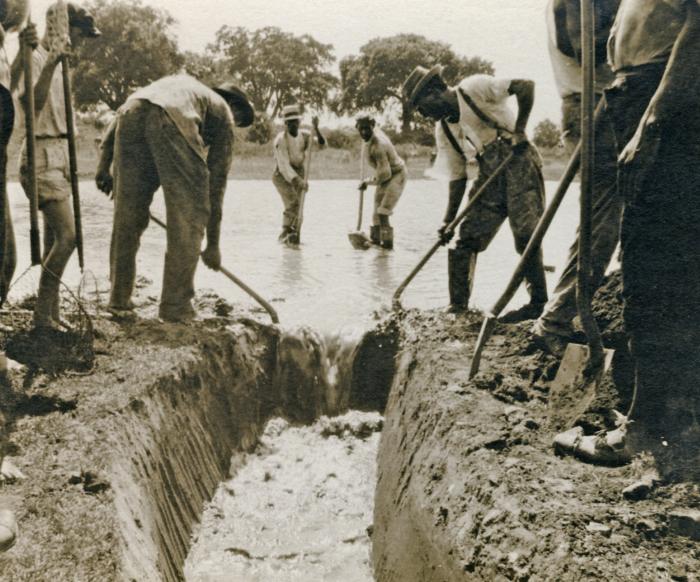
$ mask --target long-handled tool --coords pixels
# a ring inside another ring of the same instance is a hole
[[[25,123],[27,162],[27,185],[29,189],[28,195],[30,204],[30,237],[31,259],[32,265],[37,265],[41,263],[41,247],[38,220],[38,193],[36,163],[35,118],[35,110],[34,87],[32,47],[26,44],[23,47],[23,67],[25,95]]]
[[[579,143],[572,154],[556,191],[545,212],[540,219],[532,235],[506,288],[491,309],[487,312],[479,334],[470,365],[469,379],[473,378],[479,371],[482,353],[486,343],[492,335],[498,316],[511,300],[523,280],[525,271],[531,259],[538,251],[545,235],[569,188],[579,169],[581,160],[581,144]],[[602,112],[602,103],[596,111],[596,118],[600,119]]]
[[[304,184],[300,196],[298,212],[292,225],[294,231],[293,235],[295,240],[290,240],[290,235],[287,236],[286,242],[299,245],[300,241],[301,228],[303,223],[303,216],[306,193],[308,191],[310,166],[312,154],[313,142],[313,135],[310,135],[308,146],[306,150],[304,169]]]
[[[580,228],[578,250],[577,283],[577,306],[582,326],[587,338],[588,345],[568,344],[555,378],[550,387],[550,423],[571,424],[588,409],[596,396],[599,383],[604,373],[609,369],[614,354],[613,350],[603,349],[600,332],[591,309],[592,290],[591,285],[591,223],[592,211],[595,127],[592,113],[594,105],[595,29],[593,0],[581,0],[582,91],[581,142],[581,177]],[[570,409],[566,418],[555,418],[559,409]],[[564,406],[559,406],[559,402],[565,402]]]
[[[451,235],[466,216],[486,191],[491,184],[504,170],[515,154],[511,152],[497,167],[474,194],[470,198],[468,203],[465,207],[447,226],[444,231],[447,236]],[[395,310],[401,309],[400,297],[405,289],[440,247],[445,244],[441,238],[433,245],[407,277],[403,281],[396,290],[392,298],[392,305]]]
[[[69,168],[72,193],[75,228],[76,243],[79,265],[82,273],[84,269],[84,256],[82,226],[81,210],[77,161],[76,144],[76,135],[74,122],[74,118],[72,94],[72,84],[70,74],[69,56],[64,54],[61,58],[61,62],[63,79],[67,134],[68,138]]]
[[[279,323],[279,318],[277,312],[269,303],[241,280],[224,267],[222,266],[217,270],[220,272],[249,295],[266,310],[275,324]],[[167,230],[167,224],[155,216],[151,213],[149,213],[150,220]]]
[[[364,193],[364,189],[360,186],[359,191],[359,204],[357,226],[355,231],[347,234],[352,247],[359,250],[366,250],[371,247],[371,242],[361,230],[362,226]],[[361,155],[361,166],[360,175],[361,173],[360,183],[362,184],[364,180],[364,155]]]

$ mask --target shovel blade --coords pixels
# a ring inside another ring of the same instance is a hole
[[[597,395],[598,381],[610,370],[615,350],[604,349],[603,369],[598,377],[588,377],[586,372],[589,356],[589,347],[585,345],[569,343],[567,347],[555,378],[550,385],[549,402],[549,419],[551,427],[558,430],[570,429],[576,422],[590,407]]]
[[[348,233],[348,238],[352,246],[356,249],[361,250],[365,250],[370,248],[371,242],[364,233],[360,231]]]

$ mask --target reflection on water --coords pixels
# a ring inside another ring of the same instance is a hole
[[[380,306],[389,306],[394,290],[432,244],[443,214],[446,200],[446,186],[437,182],[421,180],[409,183],[392,219],[395,230],[395,251],[352,249],[346,234],[354,230],[357,209],[356,184],[352,181],[312,182],[307,196],[302,244],[299,249],[286,248],[277,242],[281,221],[282,203],[270,181],[231,181],[226,195],[222,228],[222,249],[225,265],[266,298],[272,299],[283,323],[294,324],[304,323],[328,331],[360,321]],[[111,230],[112,203],[88,181],[81,184],[87,269],[103,281],[99,287],[107,288],[109,238]],[[479,256],[473,299],[474,306],[488,307],[503,290],[517,262],[510,230],[504,226],[487,251]],[[446,253],[440,250],[403,294],[406,307],[438,307],[447,303]],[[558,277],[577,222],[577,187],[574,183],[544,244],[546,263],[557,267],[557,274],[547,274],[550,290]],[[164,231],[152,224],[144,235],[138,257],[139,274],[153,280],[148,294],[159,295],[165,243]],[[9,184],[19,250],[18,274],[29,265],[27,201],[18,184]],[[196,278],[197,288],[211,288],[228,300],[252,303],[247,296],[221,275],[200,266]],[[81,280],[75,255],[66,274],[66,281],[74,286]],[[159,216],[165,216],[162,195],[156,194],[153,210]],[[33,291],[34,278],[18,286],[15,295]],[[513,304],[526,302],[526,292],[521,288]],[[551,194],[556,184],[548,182],[547,189]],[[372,209],[366,207],[367,219]]]

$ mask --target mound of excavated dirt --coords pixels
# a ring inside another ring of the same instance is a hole
[[[691,517],[700,505],[699,485],[685,482],[657,487],[646,499],[635,502],[625,500],[620,492],[648,468],[649,460],[639,459],[624,467],[599,467],[554,455],[551,445],[554,432],[549,426],[548,383],[556,373],[558,361],[531,348],[526,325],[498,326],[484,353],[481,372],[471,383],[466,376],[481,318],[473,314],[460,318],[436,312],[408,312],[400,323],[402,349],[398,355],[397,370],[386,411],[379,456],[373,544],[374,573],[378,582],[408,581],[611,580],[619,581],[698,580],[700,553],[697,524]],[[618,330],[619,312],[608,308],[606,331]],[[613,294],[612,283],[603,290]]]

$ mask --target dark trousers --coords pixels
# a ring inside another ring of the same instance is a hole
[[[655,157],[632,167],[619,167],[619,185],[624,204],[621,232],[624,314],[625,327],[630,337],[630,347],[636,365],[638,402],[634,416],[654,435],[680,433],[700,417],[700,197],[700,104],[696,103],[673,119],[664,121],[660,131]],[[633,135],[644,112],[659,83],[663,67],[640,69],[639,74],[619,79],[605,97],[613,120],[619,149],[623,149]]]

